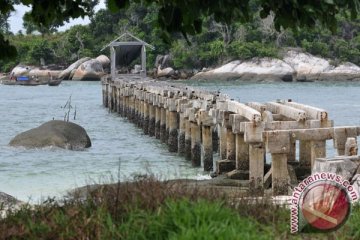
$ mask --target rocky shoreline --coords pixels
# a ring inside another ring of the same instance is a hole
[[[350,62],[338,63],[334,60],[324,59],[296,49],[285,51],[281,59],[269,58],[254,58],[246,61],[238,60],[234,60],[215,68],[203,68],[201,71],[196,69],[177,69],[173,67],[173,63],[169,55],[158,55],[155,62],[155,68],[148,72],[149,77],[161,80],[182,80],[206,80],[227,81],[236,80],[250,82],[306,82],[329,81],[360,81],[360,67]],[[99,81],[101,77],[109,72],[110,60],[106,55],[101,55],[93,59],[87,57],[80,59],[72,64],[64,70],[42,68],[40,67],[19,65],[14,68],[8,77],[3,76],[0,78],[7,78],[21,76],[27,76],[47,79],[50,75],[54,78],[77,81]],[[136,69],[130,70],[134,74]]]
[[[246,61],[235,60],[217,68],[200,72],[195,75],[190,79],[195,80],[220,80],[224,81],[233,80],[238,80],[254,82],[304,82],[327,81],[360,81],[360,67],[352,63],[347,62],[335,65],[329,60],[317,57],[310,54],[292,50],[285,53],[282,59],[264,58],[256,58]]]

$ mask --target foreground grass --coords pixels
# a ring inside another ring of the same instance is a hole
[[[358,225],[360,218],[360,208],[355,208],[351,217],[346,225],[336,232],[328,234],[318,234],[290,235],[289,230],[289,211],[284,207],[275,206],[265,201],[254,203],[250,203],[243,200],[231,199],[217,191],[208,190],[204,191],[195,187],[189,188],[181,184],[168,183],[160,182],[150,178],[145,178],[132,183],[125,183],[100,187],[86,194],[73,195],[60,204],[50,200],[35,208],[25,207],[16,212],[9,212],[7,218],[0,221],[0,239],[304,239],[360,239],[360,229]],[[236,206],[232,203],[236,202]]]

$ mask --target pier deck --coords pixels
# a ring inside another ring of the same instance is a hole
[[[154,80],[146,78],[123,75],[113,80],[107,77],[102,78],[103,105],[113,112],[118,112],[120,116],[125,117],[142,129],[144,133],[167,144],[170,152],[176,152],[190,161],[194,167],[203,167],[204,171],[214,171],[218,174],[226,174],[230,177],[249,181],[249,188],[251,192],[260,193],[271,186],[273,195],[287,195],[291,191],[291,187],[310,174],[316,158],[326,158],[326,140],[333,140],[338,155],[357,155],[357,151],[349,151],[346,145],[347,140],[355,138],[360,134],[360,127],[354,126],[335,127],[326,110],[286,100],[280,100],[263,103],[256,102],[242,103],[233,100],[227,95],[217,92],[206,91],[180,84]],[[271,166],[266,165],[266,158],[271,158]]]

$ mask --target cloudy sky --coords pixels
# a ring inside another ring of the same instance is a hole
[[[10,30],[11,32],[16,33],[20,30],[24,31],[23,26],[23,22],[22,18],[25,12],[29,11],[31,9],[30,8],[23,5],[16,5],[15,8],[16,11],[12,13],[11,17],[9,18]],[[63,31],[71,27],[71,26],[78,25],[78,24],[85,25],[89,23],[89,18],[87,17],[83,19],[82,18],[72,19],[69,23],[65,23],[65,25],[59,28],[58,31]],[[96,12],[100,9],[105,8],[105,5],[104,1],[106,0],[100,0],[98,5],[96,7]]]

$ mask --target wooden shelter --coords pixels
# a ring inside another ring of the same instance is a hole
[[[140,56],[141,62],[140,77],[146,77],[146,47],[148,47],[152,50],[155,50],[154,46],[151,45],[136,37],[129,32],[125,32],[125,33],[121,35],[102,48],[101,51],[102,51],[108,47],[110,47],[111,58],[111,78],[116,79],[119,74],[117,66],[128,66],[135,59]]]

